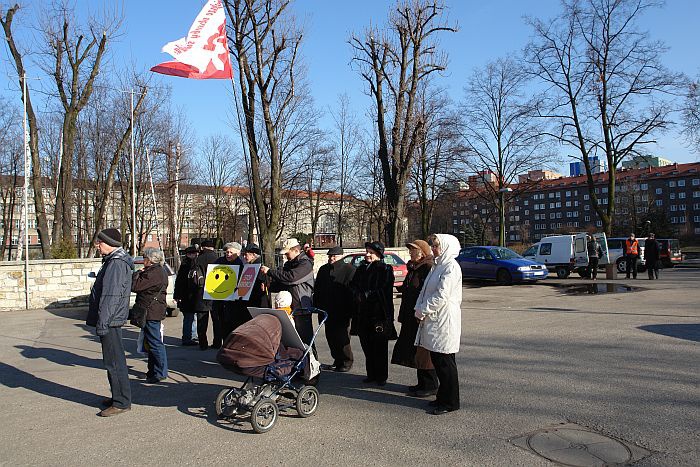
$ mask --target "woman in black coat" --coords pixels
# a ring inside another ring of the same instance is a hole
[[[648,275],[649,280],[659,279],[660,247],[658,242],[655,238],[655,234],[651,232],[645,242],[645,248],[644,253]]]
[[[422,240],[417,240],[407,244],[411,258],[407,265],[408,273],[403,283],[398,289],[402,296],[398,319],[401,324],[401,333],[394,347],[392,358],[392,363],[417,369],[417,384],[409,387],[408,394],[415,397],[427,397],[437,393],[438,385],[437,375],[430,361],[430,357],[428,352],[417,355],[417,351],[423,352],[424,348],[419,349],[415,346],[415,342],[418,329],[418,323],[414,315],[417,300],[426,278],[433,265],[433,257],[429,244]]]
[[[385,385],[388,377],[388,340],[397,336],[394,326],[393,291],[394,276],[392,267],[384,263],[384,246],[378,242],[369,242],[365,244],[366,250],[365,259],[357,269],[350,285],[354,297],[355,307],[352,321],[351,334],[358,335],[365,356],[367,377],[362,381],[366,383],[374,382],[381,386]]]
[[[161,330],[161,321],[166,317],[166,297],[168,282],[168,274],[163,266],[165,262],[163,252],[155,248],[145,248],[144,253],[144,268],[134,273],[132,280],[132,292],[136,293],[135,307],[147,310],[146,317],[146,323],[143,328],[144,340],[147,345],[148,361],[147,383],[157,383],[168,378],[168,365],[166,351]]]

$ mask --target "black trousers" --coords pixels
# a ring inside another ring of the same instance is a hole
[[[455,354],[445,354],[430,351],[431,359],[439,381],[439,386],[436,399],[439,406],[445,407],[449,410],[456,410],[460,408],[459,383],[456,363],[455,358]]]
[[[325,330],[326,337],[332,358],[335,366],[344,367],[352,367],[354,359],[351,347],[350,332],[350,325],[348,321],[326,321]]]
[[[658,279],[659,277],[659,261],[647,261],[647,266],[648,276],[650,280],[653,279]]]
[[[385,382],[388,378],[388,338],[375,333],[364,333],[359,336],[362,349],[365,356],[367,377],[372,380],[379,382]]]
[[[108,335],[100,336],[103,358],[103,363],[107,371],[108,379],[112,396],[113,406],[122,409],[131,407],[131,393],[125,352],[122,337],[122,328],[113,327],[109,328]]]
[[[638,271],[637,264],[638,255],[626,255],[626,278],[630,279],[630,272],[633,276],[636,280]]]
[[[197,312],[197,331],[200,348],[205,348],[208,346],[207,333],[209,322],[209,315],[211,314],[213,333],[212,345],[215,347],[220,346],[222,342],[221,317],[221,311],[215,307],[209,312]]]
[[[437,374],[435,370],[431,370],[417,369],[417,385],[419,390],[423,390],[430,391],[438,389],[439,385]]]
[[[597,278],[599,259],[598,257],[589,257],[589,266],[588,264],[589,276],[594,279],[596,279]]]

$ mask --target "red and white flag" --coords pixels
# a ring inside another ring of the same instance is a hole
[[[163,74],[195,79],[232,79],[232,74],[226,37],[225,12],[220,0],[208,0],[192,25],[186,37],[169,43],[162,48],[162,52],[169,54],[176,60],[162,63],[151,68],[151,71]]]

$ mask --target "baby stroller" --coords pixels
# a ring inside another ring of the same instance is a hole
[[[327,312],[316,308],[296,309],[293,315],[308,314],[319,314],[321,319],[309,345],[304,344],[285,311],[265,308],[248,308],[253,319],[240,326],[230,334],[217,355],[217,359],[222,366],[247,378],[241,387],[223,389],[218,395],[215,403],[217,416],[224,418],[232,418],[238,415],[250,413],[250,422],[255,432],[264,433],[272,429],[276,422],[280,411],[293,407],[303,419],[314,414],[319,404],[319,392],[312,384],[320,373],[320,365],[314,356],[311,347],[327,317]]]

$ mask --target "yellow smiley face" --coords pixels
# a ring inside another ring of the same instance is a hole
[[[205,282],[205,290],[213,299],[224,299],[230,296],[236,287],[237,281],[236,273],[231,267],[223,265],[217,265],[208,273]]]

